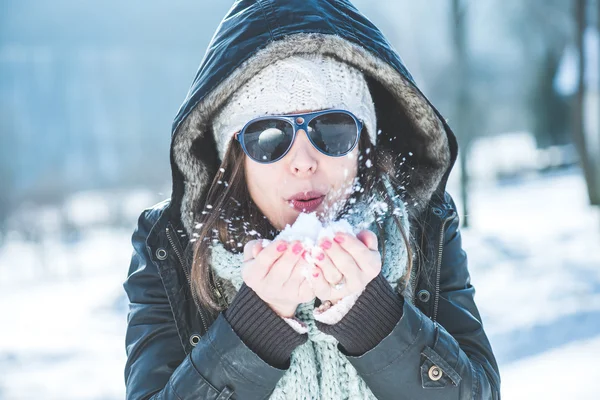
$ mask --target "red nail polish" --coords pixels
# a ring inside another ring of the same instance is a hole
[[[283,243],[278,245],[277,250],[281,252],[285,251],[287,249],[287,245]]]
[[[320,253],[317,257],[318,260],[321,261],[325,258],[325,254],[324,253]]]
[[[326,240],[322,242],[321,247],[325,249],[327,249],[331,248],[332,244],[329,240]]]
[[[315,272],[317,273],[313,273],[312,276],[316,278],[319,276],[319,272]]]
[[[335,242],[340,243],[344,241],[344,238],[341,236],[336,236],[335,238],[334,236],[334,241],[337,241]]]
[[[292,250],[294,254],[299,254],[303,249],[302,245],[300,243],[296,243],[293,247]]]

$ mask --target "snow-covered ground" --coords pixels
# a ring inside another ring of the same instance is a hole
[[[41,273],[39,278],[12,284],[3,281],[0,285],[0,314],[3,318],[0,346],[0,399],[124,399],[123,366],[125,361],[124,338],[127,304],[121,284],[126,276],[131,250],[130,240],[131,232],[113,231],[108,235],[90,232],[89,236],[73,249],[63,246],[61,261],[78,266],[80,270],[89,272],[75,273],[73,277],[67,277],[61,272],[57,279],[48,273]],[[6,269],[20,269],[33,270],[31,265],[22,266],[21,255],[31,257],[31,253],[7,246],[0,256],[0,273],[4,274]]]
[[[468,256],[473,285],[477,289],[476,300],[501,369],[503,399],[598,399],[596,382],[600,381],[600,371],[594,368],[595,360],[591,358],[600,355],[600,209],[588,206],[584,180],[577,170],[510,185],[479,187],[472,193],[469,229],[462,229],[463,245]],[[459,197],[455,189],[453,197]],[[459,210],[462,203],[457,199]]]
[[[477,290],[476,300],[501,368],[503,399],[596,399],[600,373],[593,358],[600,354],[600,211],[588,206],[584,183],[579,171],[575,170],[511,184],[478,186],[472,192],[470,217],[471,227],[461,229],[464,247],[468,253],[472,282]],[[0,314],[3,318],[0,340],[0,399],[124,399],[123,367],[125,360],[124,338],[127,304],[122,287],[127,271],[131,253],[130,238],[135,222],[132,217],[130,229],[104,230],[100,227],[88,228],[77,240],[67,243],[49,237],[41,244],[33,246],[16,237],[11,237],[0,251]],[[449,190],[461,208],[458,192],[451,184]]]

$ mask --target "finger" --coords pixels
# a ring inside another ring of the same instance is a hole
[[[245,244],[243,254],[243,260],[244,262],[256,257],[255,254],[255,247],[260,246],[260,244],[259,240],[250,240]]]
[[[331,284],[335,284],[341,281],[343,277],[342,273],[335,266],[330,258],[322,249],[317,247],[313,250],[311,254],[311,258],[315,265],[319,267],[323,273],[326,280]]]
[[[323,249],[337,269],[346,277],[347,285],[353,288],[358,288],[358,287],[362,281],[362,272],[352,256],[336,242],[329,239],[324,239],[321,243],[320,247]]]
[[[356,236],[356,238],[360,240],[365,246],[371,250],[378,250],[378,239],[375,233],[367,229],[360,231]]]
[[[265,277],[267,284],[273,285],[277,287],[282,287],[288,279],[289,279],[297,261],[301,258],[302,250],[302,244],[298,241],[294,241],[288,245],[282,256],[277,260],[273,264]]]
[[[312,282],[307,278],[303,277],[303,279],[298,287],[298,303],[305,303],[314,300],[316,297],[312,287]]]
[[[292,290],[297,290],[303,281],[309,276],[311,267],[301,256],[295,264],[288,280],[286,281],[285,286],[289,287],[291,291]]]
[[[321,271],[318,267],[314,267],[313,271],[316,273],[311,273],[310,281],[315,295],[323,301],[343,297],[345,296],[344,289],[340,290],[335,290],[326,279]]]
[[[361,240],[350,234],[340,232],[335,235],[334,242],[348,254],[352,257],[355,262],[360,269],[362,273],[371,278],[375,276],[381,268],[379,250],[370,250]]]
[[[286,283],[283,289],[284,290],[290,293],[296,293],[298,302],[303,303],[311,300],[315,298],[314,292],[313,292],[310,280],[308,278],[310,275],[310,269],[313,267],[301,257],[297,262],[290,277]]]
[[[326,280],[323,274],[316,273],[311,275],[311,281],[315,294],[319,299],[323,300],[337,300],[342,298],[358,290],[351,285],[346,278],[346,284],[339,289]],[[320,271],[319,267],[315,267],[315,271]]]
[[[301,284],[299,288],[299,300],[301,303],[305,303],[314,300],[316,296],[313,289],[311,280],[305,278],[303,282]]]
[[[284,255],[290,245],[286,241],[280,240],[276,241],[272,242],[259,252],[255,259],[257,263],[258,270],[256,272],[260,277],[262,279],[268,274],[272,265],[276,262]]]
[[[258,245],[256,245],[253,247],[253,251],[252,253],[254,258],[256,258],[261,251],[262,251],[264,247],[270,243],[270,241],[258,240]]]

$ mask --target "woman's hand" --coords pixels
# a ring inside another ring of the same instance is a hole
[[[333,240],[323,239],[319,245],[320,250],[311,254],[316,266],[312,276],[315,295],[323,301],[330,300],[334,303],[346,296],[360,292],[380,273],[382,267],[381,256],[378,250],[377,236],[371,230],[363,230],[355,236],[346,233],[338,232]],[[338,291],[332,285],[339,283],[344,276],[347,283]]]
[[[244,246],[244,262],[242,268],[242,277],[247,286],[253,289],[261,299],[267,303],[279,316],[289,318],[293,317],[299,304],[313,300],[315,296],[309,282],[302,273],[306,261],[301,257],[304,250],[302,244],[298,241],[288,242],[279,240],[269,243],[266,247],[262,248],[262,240],[251,240]]]

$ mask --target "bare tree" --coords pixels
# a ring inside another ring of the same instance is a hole
[[[588,190],[588,196],[591,205],[600,205],[600,155],[591,153],[586,145],[585,108],[585,100],[586,90],[585,86],[586,64],[586,56],[584,46],[584,34],[587,26],[586,11],[587,0],[575,0],[575,19],[577,24],[576,45],[578,56],[578,82],[576,95],[574,96],[573,117],[573,138],[580,158],[580,162],[584,175]]]
[[[455,125],[457,129],[457,136],[461,141],[462,153],[460,157],[460,169],[461,173],[460,188],[463,205],[463,215],[462,219],[464,228],[469,226],[469,206],[468,191],[469,175],[468,171],[467,160],[473,137],[472,126],[470,122],[470,117],[471,99],[468,87],[468,55],[466,47],[466,19],[467,11],[466,6],[462,0],[452,0],[452,22],[451,26],[454,50],[454,61],[453,65],[456,85],[454,114],[455,118]]]
[[[530,128],[534,134],[538,148],[546,148],[550,146],[564,145],[572,142],[571,136],[570,113],[571,98],[556,90],[555,82],[562,63],[565,50],[574,40],[575,25],[572,14],[572,8],[569,3],[562,0],[529,0],[524,2],[520,2],[516,12],[511,18],[511,24],[519,36],[524,58],[527,62],[524,74],[527,84],[523,94],[527,100],[527,106],[531,112]]]

